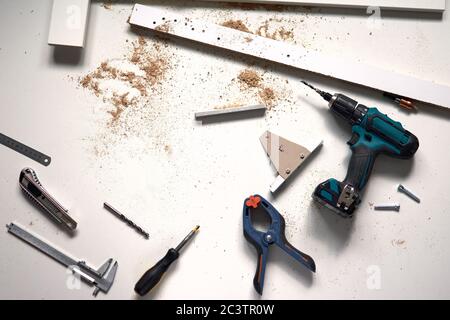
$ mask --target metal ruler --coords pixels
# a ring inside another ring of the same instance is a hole
[[[0,143],[7,147],[45,166],[49,165],[51,161],[51,157],[48,156],[24,144],[5,135],[0,132]]]
[[[450,87],[398,73],[356,61],[335,56],[329,56],[313,51],[307,50],[301,46],[271,39],[245,32],[180,15],[176,10],[163,10],[148,6],[136,4],[133,9],[129,22],[132,25],[146,28],[209,45],[240,53],[304,70],[368,87],[400,97],[405,97],[413,100],[450,108]]]

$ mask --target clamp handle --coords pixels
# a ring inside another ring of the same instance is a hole
[[[276,244],[282,249],[289,255],[298,261],[311,271],[316,273],[316,266],[314,261],[312,257],[304,253],[293,246],[288,242],[283,233],[282,235],[282,239],[280,243]],[[283,225],[284,223],[284,218],[283,220]]]

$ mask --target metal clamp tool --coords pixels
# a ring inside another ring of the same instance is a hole
[[[107,293],[113,284],[118,266],[117,261],[113,263],[113,259],[109,259],[97,270],[94,269],[88,266],[85,261],[78,261],[66,255],[13,223],[6,226],[9,232],[55,260],[65,266],[71,269],[73,273],[79,275],[81,279],[87,283],[96,287],[92,295],[96,296],[100,290],[101,292]]]
[[[42,186],[34,170],[30,168],[26,168],[21,171],[19,178],[19,183],[21,188],[26,195],[31,199],[41,208],[46,212],[55,220],[66,227],[70,230],[74,230],[77,226],[77,222],[75,221],[67,214],[68,210],[66,209],[53,198]]]
[[[285,221],[283,217],[269,202],[259,195],[254,195],[246,199],[244,203],[243,214],[243,225],[245,238],[256,248],[258,255],[258,261],[256,271],[253,282],[255,290],[261,295],[263,290],[265,270],[268,256],[268,252],[269,246],[275,244],[296,260],[315,273],[316,269],[314,260],[309,256],[303,253],[291,245],[287,240],[285,236]],[[253,227],[251,215],[251,209],[262,208],[269,216],[271,220],[271,224],[267,232],[262,232],[257,230]]]

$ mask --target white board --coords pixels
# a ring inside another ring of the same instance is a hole
[[[332,56],[326,56],[317,52],[307,50],[300,46],[259,36],[218,25],[196,20],[181,16],[174,11],[157,9],[152,7],[136,4],[133,9],[130,19],[130,24],[151,29],[206,44],[264,59],[331,77],[343,80],[415,100],[450,108],[450,87],[419,79],[355,61],[342,59]]]
[[[86,30],[90,5],[90,0],[54,0],[53,5],[50,24],[48,40],[48,44],[55,45],[82,47],[84,47]]]
[[[372,7],[380,7],[381,9],[396,10],[421,11],[442,12],[445,10],[445,0],[305,0],[301,1],[297,0],[227,0],[233,2],[253,3],[270,4],[284,4],[293,5],[316,6],[345,7],[365,8]],[[220,2],[223,0],[202,0],[205,1],[213,1]]]

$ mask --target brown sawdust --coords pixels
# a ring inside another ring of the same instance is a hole
[[[272,32],[268,31],[270,30],[270,19],[264,22],[261,26],[259,26],[256,32],[257,35],[275,40],[292,40],[294,37],[293,29],[288,30],[284,27],[281,27]]]
[[[115,58],[106,59],[90,72],[76,80],[81,88],[86,89],[97,96],[102,103],[98,106],[98,110],[104,110],[108,117],[103,128],[99,129],[95,135],[89,138],[93,142],[91,151],[95,157],[107,157],[116,152],[122,152],[125,148],[127,153],[138,155],[144,153],[149,148],[163,152],[169,156],[172,152],[172,147],[167,143],[172,129],[172,123],[160,117],[169,106],[164,101],[164,97],[167,93],[166,87],[172,85],[170,74],[177,62],[176,56],[171,50],[169,41],[158,37],[147,39],[139,36],[135,41],[126,40],[128,50],[125,54]],[[143,143],[129,144],[123,139],[137,139]]]
[[[237,78],[241,84],[241,90],[254,89],[258,89],[258,95],[262,103],[267,106],[269,110],[273,107],[275,103],[278,98],[274,90],[271,88],[263,84],[263,80],[262,76],[255,71],[250,69],[245,69],[238,74]]]
[[[268,87],[264,88],[259,92],[259,95],[262,101],[265,105],[269,107],[269,110],[273,107],[275,102],[277,98],[275,93],[273,89]]]
[[[82,87],[90,90],[98,97],[105,93],[99,88],[99,81],[103,79],[117,79],[128,83],[133,88],[138,90],[141,96],[145,97],[152,88],[163,81],[169,64],[167,58],[160,54],[160,47],[154,44],[152,52],[147,50],[147,43],[144,37],[140,37],[132,43],[133,48],[130,54],[128,55],[127,60],[136,66],[145,73],[145,78],[132,72],[125,72],[121,71],[116,68],[111,66],[108,60],[101,63],[94,71],[79,79],[79,82]],[[107,112],[112,116],[112,124],[118,120],[126,108],[134,104],[137,100],[128,98],[128,93],[119,96],[115,93],[110,101],[114,109]]]
[[[270,23],[275,19],[269,19],[263,22],[263,24],[258,27],[255,32],[252,32],[246,24],[241,20],[235,20],[231,19],[222,23],[221,25],[230,28],[235,29],[240,31],[257,35],[275,40],[294,40],[294,35],[293,28],[287,29],[286,27],[282,26],[276,29],[271,32],[270,29]],[[251,42],[253,39],[250,37],[246,37],[245,40],[247,42]],[[281,20],[277,20],[275,21],[282,22]]]
[[[234,20],[230,19],[221,24],[222,26],[238,30],[243,32],[252,33],[242,20]]]
[[[248,69],[244,69],[246,70],[241,71],[238,76],[238,80],[243,84],[249,87],[254,87],[252,88],[258,87],[260,86],[262,78],[261,77],[256,71]]]
[[[166,33],[170,31],[170,26],[166,21],[165,23],[156,27],[155,30],[160,32],[164,32]]]
[[[233,103],[229,104],[217,106],[214,107],[215,110],[222,110],[236,108],[241,107],[244,105],[241,103]]]

